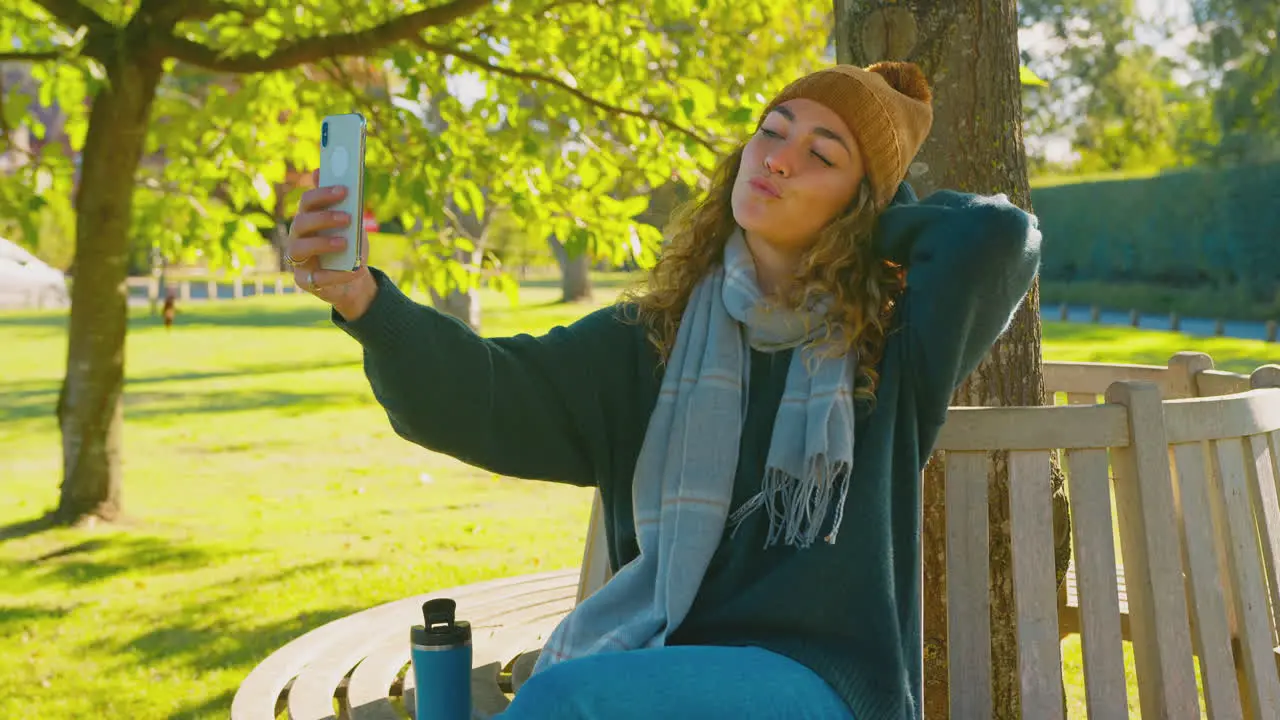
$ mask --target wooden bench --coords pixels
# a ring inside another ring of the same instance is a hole
[[[1132,640],[1143,716],[1177,718],[1200,716],[1192,659],[1199,654],[1209,717],[1280,718],[1280,680],[1275,663],[1280,513],[1275,464],[1280,455],[1280,390],[1260,386],[1280,383],[1280,367],[1254,373],[1258,389],[1241,392],[1241,377],[1202,369],[1184,377],[1228,390],[1230,396],[1163,400],[1160,393],[1175,395],[1178,371],[1130,365],[1120,370],[1162,383],[1123,382],[1106,389],[1107,402],[1092,405],[1102,370],[1073,364],[1045,384],[1074,376],[1073,404],[1054,408],[954,408],[937,442],[946,466],[951,688],[953,718],[991,716],[988,592],[987,467],[991,451],[1009,451],[1016,619],[1025,718],[1062,717],[1060,637],[1071,621],[1082,636],[1085,688],[1090,717],[1128,717],[1122,639]],[[268,720],[287,708],[290,718],[402,718],[413,703],[412,673],[408,673],[408,627],[418,621],[423,600],[441,595],[458,599],[460,615],[476,626],[472,693],[477,717],[489,717],[505,708],[511,691],[518,689],[546,635],[570,609],[611,577],[597,495],[580,570],[524,576],[449,589],[381,605],[317,628],[276,651],[246,677],[233,702],[232,720]],[[1054,583],[1049,461],[1052,452],[1064,459],[1074,538],[1073,583],[1061,604]],[[1119,525],[1124,572],[1115,562],[1112,522]]]
[[[445,596],[457,599],[459,616],[473,623],[473,656],[472,695],[477,717],[489,717],[502,711],[510,701],[503,687],[511,682],[505,676],[522,651],[540,647],[548,634],[577,601],[580,573],[572,570],[509,578],[455,588],[394,601],[336,620],[302,635],[272,654],[246,677],[232,702],[232,720],[273,720],[285,709],[292,720],[321,720],[339,717],[354,720],[400,720],[414,704],[413,674],[405,672],[409,659],[409,627],[421,621],[421,603],[432,597]]]
[[[1166,367],[1147,365],[1122,365],[1095,363],[1045,363],[1045,386],[1047,395],[1061,397],[1069,404],[1093,404],[1100,401],[1108,385],[1120,381],[1144,381],[1158,384],[1164,400],[1220,396],[1245,392],[1255,387],[1272,387],[1279,383],[1275,366],[1263,366],[1251,376],[1214,370],[1212,358],[1205,353],[1183,352],[1173,356]],[[1062,637],[1080,633],[1076,571],[1073,563],[1069,567],[1059,599],[1060,633]],[[1117,577],[1123,636],[1129,640],[1127,605],[1123,566],[1118,566]]]
[[[1102,401],[1108,387],[1117,382],[1126,381],[1151,382],[1159,387],[1163,399],[1216,396],[1243,392],[1251,389],[1250,376],[1214,370],[1213,359],[1207,354],[1195,352],[1180,352],[1171,357],[1166,366],[1077,362],[1050,362],[1044,364],[1045,391],[1051,402],[1061,398],[1067,404],[1095,404]],[[1069,566],[1059,596],[1060,638],[1080,633],[1077,575],[1073,561]],[[1117,566],[1116,578],[1121,614],[1122,636],[1129,641],[1128,608],[1123,566]]]
[[[1058,604],[1053,584],[1053,547],[1049,477],[1049,453],[1061,452],[1065,461],[1072,526],[1086,700],[1091,717],[1124,717],[1129,713],[1122,648],[1122,619],[1127,615],[1143,717],[1189,718],[1202,716],[1191,657],[1198,655],[1209,718],[1280,718],[1280,675],[1276,660],[1277,559],[1280,555],[1280,510],[1276,461],[1280,450],[1280,367],[1254,373],[1254,383],[1273,386],[1225,396],[1161,401],[1158,387],[1148,383],[1120,383],[1109,389],[1106,404],[1044,408],[954,409],[939,441],[947,471],[948,600],[951,707],[955,718],[990,717],[990,636],[988,602],[987,464],[990,451],[1010,450],[1010,499],[1017,632],[1024,718],[1062,718]],[[1125,574],[1126,607],[1121,605],[1112,524],[1118,524]],[[1112,517],[1112,492],[1118,513]]]

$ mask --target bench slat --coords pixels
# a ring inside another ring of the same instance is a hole
[[[935,447],[945,451],[1048,450],[1059,448],[1100,448],[1128,445],[1125,409],[1112,405],[1083,406],[991,407],[955,407],[948,410],[948,419],[940,431]]]
[[[1273,470],[1275,482],[1274,487],[1278,497],[1280,497],[1280,429],[1269,434],[1269,447],[1273,465]],[[1273,619],[1278,627],[1277,634],[1280,635],[1280,598],[1273,607]],[[1276,580],[1277,592],[1280,593],[1280,557],[1277,557]],[[1280,638],[1276,643],[1280,647]],[[1273,502],[1273,506],[1277,503]]]
[[[310,631],[286,644],[253,669],[241,684],[232,702],[231,720],[276,720],[276,701],[311,659],[322,653],[329,647],[345,642],[353,633],[348,629],[362,622],[358,618],[398,606],[419,607],[426,599],[443,595],[458,597],[468,594],[486,592],[502,586],[515,586],[527,582],[539,582],[546,578],[566,575],[572,578],[573,571],[558,571],[517,578],[503,578],[476,584],[459,589],[450,589],[397,601],[345,617]]]
[[[593,500],[590,513],[582,566],[580,571],[577,598],[580,603],[609,581],[612,575],[609,559],[607,541],[605,531],[602,498],[598,488],[593,494]]]
[[[1178,444],[1186,442],[1237,438],[1280,430],[1280,388],[1261,388],[1226,397],[1212,397],[1169,401],[1164,404],[1164,420],[1168,442]]]
[[[1214,544],[1214,524],[1205,469],[1206,463],[1202,443],[1179,444],[1173,447],[1173,468],[1182,517],[1180,546],[1191,589],[1192,629],[1196,655],[1201,659],[1200,670],[1208,713],[1211,718],[1242,718],[1241,700],[1235,675],[1227,603],[1223,590],[1223,576]]]
[[[1164,366],[1150,365],[1100,363],[1082,362],[1046,362],[1043,366],[1044,385],[1047,393],[1060,392],[1074,392],[1103,394],[1112,383],[1123,380],[1134,381],[1145,381],[1163,385],[1168,375],[1168,368]]]
[[[574,607],[574,596],[568,596],[550,614],[546,612],[550,607],[543,609],[542,614],[532,613],[524,614],[500,633],[488,639],[483,650],[477,646],[477,666],[471,677],[473,703],[473,717],[490,718],[506,710],[510,701],[498,686],[498,676],[508,663],[525,651],[541,646],[560,621]]]
[[[572,571],[557,571],[526,576],[498,579],[457,588],[452,588],[395,601],[359,612],[315,629],[297,638],[273,654],[251,672],[242,683],[233,700],[231,714],[232,720],[274,720],[276,702],[288,686],[290,700],[296,695],[296,677],[316,658],[342,647],[360,642],[368,625],[386,625],[385,619],[420,613],[421,604],[428,598],[446,596],[460,599],[471,595],[498,591],[502,588],[517,589],[525,586],[551,582],[574,582],[576,573]],[[330,699],[342,676],[338,676],[323,690]],[[317,707],[314,711],[332,715],[332,703],[327,710]]]
[[[458,604],[458,617],[471,621],[473,630],[473,651],[472,694],[478,708],[496,712],[493,707],[500,704],[505,708],[505,699],[497,688],[497,675],[507,658],[500,663],[492,657],[505,651],[505,632],[513,627],[518,634],[528,630],[515,627],[514,623],[563,617],[572,607],[576,588],[576,578],[566,575],[559,583],[518,592],[502,593],[471,598]],[[407,707],[412,707],[416,690],[413,673],[406,673],[403,684],[403,696]],[[406,628],[417,619],[409,619],[401,625]],[[483,677],[483,681],[477,683],[477,676]],[[407,647],[404,655],[407,662]]]
[[[333,698],[336,690],[357,661],[371,649],[384,641],[393,632],[393,628],[365,617],[362,621],[354,626],[355,632],[346,636],[345,642],[330,648],[328,652],[315,658],[303,668],[289,690],[287,704],[289,719],[294,720],[334,720],[337,716],[334,710]]]
[[[396,635],[403,637],[404,629],[421,620],[421,604],[426,597],[403,599],[365,610],[352,616],[360,621],[347,627],[340,642],[331,645],[300,670],[288,694],[288,708],[292,720],[323,720],[334,717],[332,698],[340,682],[368,652]],[[503,604],[532,593],[554,591],[565,584],[564,576],[544,575],[509,578],[489,584],[439,591],[435,596],[453,597],[458,603],[459,616],[464,619],[475,615],[469,607],[490,599]]]
[[[514,611],[499,597],[492,603],[478,604],[459,610],[468,612],[476,629],[473,636],[473,688],[477,683],[477,675],[483,675],[496,687],[496,672],[478,672],[492,669],[483,667],[498,662],[500,667],[511,657],[505,657],[514,638],[521,642],[536,640],[540,633],[547,632],[573,607],[574,587],[568,583]],[[391,637],[370,652],[356,667],[350,678],[347,694],[352,720],[400,719],[389,699],[389,691],[401,669],[410,663],[407,624],[404,632]],[[414,683],[411,671],[406,671],[405,692],[412,690]]]
[[[1107,400],[1127,406],[1131,445],[1112,449],[1115,499],[1120,522],[1121,548],[1125,568],[1133,651],[1139,686],[1139,700],[1142,716],[1153,718],[1198,718],[1200,710],[1194,671],[1187,608],[1174,511],[1173,493],[1159,389],[1152,385],[1117,384],[1108,389]]]
[[[1226,529],[1229,545],[1228,558],[1240,628],[1239,634],[1244,656],[1241,660],[1246,672],[1249,687],[1245,694],[1255,717],[1268,718],[1280,717],[1280,679],[1277,675],[1271,640],[1273,636],[1261,574],[1261,562],[1253,514],[1249,506],[1244,442],[1241,438],[1216,441],[1215,447],[1227,520]]]
[[[1219,370],[1207,369],[1195,375],[1197,391],[1201,397],[1229,395],[1239,393],[1249,390],[1249,377]]]
[[[988,458],[986,453],[965,453],[953,452],[946,455],[945,488],[948,631],[948,660],[951,715],[958,718],[988,718],[992,715],[990,614],[989,605]]]
[[[1091,393],[1084,393],[1070,392],[1066,394],[1067,405],[1090,405],[1099,404],[1100,395]]]
[[[1022,697],[1022,710],[1025,718],[1063,718],[1061,653],[1058,638],[1050,466],[1049,452],[1014,452],[1010,454],[1010,522],[1014,587]]]
[[[1261,546],[1266,580],[1270,591],[1271,614],[1273,627],[1272,644],[1280,644],[1280,637],[1275,626],[1280,618],[1280,494],[1277,487],[1278,474],[1275,463],[1277,457],[1271,449],[1268,436],[1260,435],[1249,438],[1249,451],[1252,456],[1249,478],[1250,499],[1255,513],[1255,518],[1261,537]]]
[[[1087,709],[1092,719],[1129,717],[1120,618],[1121,613],[1113,536],[1108,458],[1106,450],[1073,450],[1066,453],[1070,511],[1081,628],[1081,638]]]

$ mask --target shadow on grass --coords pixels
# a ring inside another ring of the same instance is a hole
[[[195,718],[227,717],[237,689],[229,689],[198,704],[186,706],[169,716],[169,720],[187,720]]]
[[[136,420],[165,418],[175,416],[190,416],[194,422],[206,415],[277,408],[286,416],[297,416],[307,413],[369,403],[367,395],[356,392],[309,392],[249,390],[233,392],[223,391],[198,394],[183,392],[137,392],[125,394],[125,417]]]
[[[22,539],[56,527],[52,513],[37,518],[19,521],[0,527],[0,544],[12,540]]]
[[[69,314],[66,310],[58,312],[25,313],[13,314],[0,314],[0,330],[8,327],[23,328],[66,329],[69,319]]]
[[[273,303],[268,297],[258,300],[238,300],[206,304],[178,301],[178,312],[172,332],[178,333],[185,327],[264,327],[269,328],[302,327],[329,323],[329,310],[318,299],[312,305],[301,305],[297,302]],[[69,319],[69,311],[0,314],[0,327],[65,329]],[[163,327],[163,319],[139,308],[131,308],[129,323],[130,329]]]
[[[285,328],[330,327],[335,332],[341,332],[329,322],[329,306],[318,300],[288,299],[277,300],[265,297],[260,300],[233,300],[203,304],[178,302],[178,313],[174,319],[173,328],[168,331],[176,336],[186,328]],[[164,328],[164,320],[158,315],[153,316],[149,313],[133,313],[129,319],[129,328]]]
[[[62,608],[31,605],[0,607],[0,637],[15,635],[20,628],[33,622],[44,620],[58,619],[64,617],[67,611]]]
[[[229,606],[244,602],[248,595],[279,595],[278,587],[297,577],[313,574],[331,575],[336,569],[354,581],[364,567],[376,564],[371,558],[340,562],[317,562],[283,569],[268,575],[249,575],[209,588],[210,592],[192,596],[200,599],[174,608],[167,621],[132,637],[103,638],[91,644],[93,650],[113,657],[126,658],[125,662],[146,667],[169,663],[178,663],[199,673],[243,667],[246,673],[272,653],[296,638],[318,627],[367,608],[346,604],[296,612],[265,623],[252,618],[241,621],[220,617]]]
[[[45,586],[54,583],[70,586],[78,586],[108,580],[123,574],[136,572],[150,575],[167,572],[184,571],[207,566],[228,555],[230,551],[212,549],[159,537],[132,535],[121,532],[90,539],[68,545],[27,560],[13,558],[0,560],[0,572],[15,588]]]
[[[171,412],[198,412],[206,408],[212,412],[245,409],[298,402],[304,405],[299,411],[310,409],[315,405],[310,400],[321,399],[326,404],[343,404],[352,402],[354,397],[321,396],[307,393],[246,393],[254,398],[227,399],[225,392],[211,393],[205,395],[186,393],[138,393],[138,388],[174,382],[213,380],[231,377],[241,378],[292,374],[362,365],[360,360],[303,362],[299,363],[274,363],[223,371],[196,371],[129,378],[126,382],[126,408],[140,408],[129,410],[128,417],[147,416],[146,405],[158,399],[163,402],[170,397],[181,398],[188,401],[181,409],[158,409],[151,414],[167,414]],[[27,420],[53,416],[60,387],[57,381],[24,381],[1,385],[0,422]]]

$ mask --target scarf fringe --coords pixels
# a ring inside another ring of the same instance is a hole
[[[810,459],[803,478],[796,478],[777,468],[768,468],[763,479],[761,491],[741,505],[729,518],[732,529],[730,537],[735,537],[743,522],[762,507],[769,517],[769,528],[764,547],[768,548],[781,543],[807,549],[817,540],[823,523],[830,512],[833,498],[838,494],[831,530],[822,540],[830,545],[836,543],[848,492],[851,467],[847,462],[828,462],[820,456]]]

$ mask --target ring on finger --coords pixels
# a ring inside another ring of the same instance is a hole
[[[307,281],[306,285],[308,290],[314,293],[320,289],[314,278],[314,270],[308,270],[306,276]]]
[[[291,266],[296,267],[302,265],[306,260],[299,260],[294,258],[289,251],[285,251],[285,259]]]

